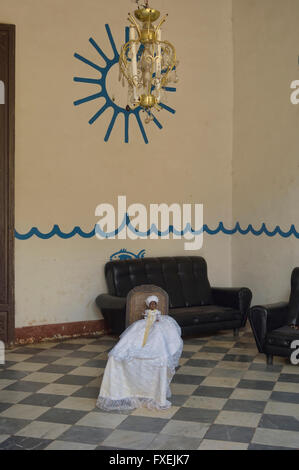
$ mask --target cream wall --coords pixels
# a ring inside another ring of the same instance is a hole
[[[214,229],[221,220],[229,227],[232,222],[232,138],[233,70],[231,0],[188,0],[187,5],[178,0],[156,0],[152,6],[169,14],[166,29],[167,38],[175,43],[180,61],[180,82],[176,93],[169,97],[168,104],[177,110],[175,117],[164,111],[158,116],[165,128],[161,131],[152,125],[146,128],[150,143],[145,146],[137,126],[130,126],[130,144],[124,144],[123,124],[118,121],[107,144],[103,140],[112,113],[107,113],[91,127],[87,122],[102,104],[99,100],[74,108],[73,101],[99,91],[94,85],[73,83],[73,76],[98,77],[97,72],[76,60],[72,55],[77,52],[101,65],[101,59],[87,42],[91,35],[109,56],[111,52],[104,25],[109,23],[118,48],[123,41],[128,11],[134,8],[133,2],[121,0],[107,1],[90,0],[0,0],[0,22],[16,24],[16,230],[25,234],[33,225],[43,232],[49,232],[55,223],[68,233],[77,225],[90,232],[97,219],[94,215],[95,207],[102,202],[116,203],[117,195],[126,195],[128,203],[204,203],[204,222]],[[203,249],[198,252],[185,252],[182,241],[139,241],[83,239],[78,237],[66,240],[55,237],[47,241],[34,237],[26,241],[16,240],[16,327],[96,319],[101,317],[94,305],[95,296],[106,291],[102,268],[112,254],[122,248],[137,252],[144,248],[147,256],[197,254],[205,256],[208,262],[211,284],[231,285],[231,237],[221,234],[213,236],[205,235]]]
[[[245,227],[250,223],[258,229],[264,221],[272,231],[277,224],[286,232],[293,223],[298,231],[299,163],[298,153],[299,141],[299,105],[295,106],[290,103],[290,85],[293,80],[299,79],[298,54],[299,34],[298,24],[299,6],[298,0],[233,0],[234,61],[234,134],[233,157],[233,219]],[[258,237],[251,235],[234,235],[232,242],[232,281],[251,287],[254,294],[253,303],[268,303],[288,299],[290,287],[290,275],[293,268],[299,265],[298,239],[294,237],[284,239],[278,235],[273,238],[262,235]]]

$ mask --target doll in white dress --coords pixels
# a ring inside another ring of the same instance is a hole
[[[159,409],[168,409],[172,404],[167,400],[171,395],[169,386],[179,362],[183,347],[183,342],[181,338],[181,329],[175,320],[167,315],[163,315],[157,310],[158,298],[150,295],[145,302],[148,307],[144,314],[144,318],[133,323],[121,335],[119,341],[109,354],[97,403],[98,407],[105,410],[123,410],[137,408],[143,406]]]

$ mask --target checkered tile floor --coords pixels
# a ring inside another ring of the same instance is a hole
[[[101,411],[95,405],[107,358],[107,353],[118,339],[108,336],[97,338],[44,343],[16,348],[6,353],[6,366],[0,366],[0,449],[162,449],[166,450],[217,449],[299,449],[299,367],[290,365],[287,359],[275,357],[273,366],[265,366],[265,356],[258,354],[251,332],[247,329],[234,339],[231,332],[220,332],[211,336],[204,336],[194,339],[185,339],[182,359],[171,386],[173,396],[171,409],[161,412],[148,410],[144,408],[121,414]]]

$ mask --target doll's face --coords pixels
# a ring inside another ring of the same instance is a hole
[[[151,310],[155,310],[157,307],[157,303],[155,301],[151,301],[153,302],[150,302],[149,307]]]

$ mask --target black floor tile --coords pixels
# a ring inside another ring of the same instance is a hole
[[[0,416],[0,434],[6,435],[11,435],[15,434],[22,429],[32,421],[25,419],[6,418]]]
[[[83,347],[87,345],[85,344],[78,344],[65,342],[61,342],[57,344],[56,344],[53,349],[60,349],[74,351]]]
[[[228,352],[230,348],[223,347],[219,346],[215,347],[209,346],[203,346],[200,351],[201,352],[216,353],[223,354]]]
[[[181,406],[188,400],[189,396],[190,395],[172,395],[169,399],[169,400],[172,404],[172,406]]]
[[[165,426],[169,420],[161,418],[157,418],[137,416],[128,416],[125,420],[121,422],[117,429],[139,432],[159,433]]]
[[[0,372],[1,374],[1,381],[2,379],[13,380],[18,380],[23,378],[30,374],[31,372],[16,371],[14,370],[4,370]]]
[[[78,350],[80,351],[74,351],[67,355],[67,357],[82,358],[86,358],[86,360],[89,359],[94,358],[94,357],[99,355],[99,352],[93,351],[82,351]]]
[[[181,357],[184,358],[189,358],[193,356],[194,355],[194,351],[183,351]]]
[[[29,437],[17,436],[12,436],[0,444],[0,450],[41,450],[48,446],[52,441],[47,439],[41,439]]]
[[[70,385],[82,385],[82,386],[86,385],[92,381],[93,379],[94,381],[94,377],[92,378],[89,376],[82,376],[74,375],[70,374],[72,375],[66,375],[57,379],[54,383]]]
[[[210,428],[205,435],[205,439],[220,440],[245,443],[250,443],[253,437],[256,428],[233,426],[223,425],[217,424],[213,424]]]
[[[58,437],[60,441],[78,442],[93,445],[98,445],[106,439],[113,431],[113,429],[82,426],[73,426]]]
[[[194,408],[182,407],[175,414],[172,418],[174,420],[178,420],[198,422],[205,423],[211,423],[215,420],[219,413],[219,411],[214,410]]]
[[[2,376],[2,372],[16,364],[18,363],[14,361],[10,361],[6,360],[5,363],[6,364],[1,364],[0,367],[0,375],[1,373],[0,377]]]
[[[52,356],[48,355],[44,354],[46,355],[38,355],[32,356],[24,361],[24,362],[37,363],[42,363],[49,364],[52,362],[56,361],[59,357],[51,355]]]
[[[202,382],[206,377],[202,376],[192,375],[176,374],[173,379],[171,383],[185,384],[200,385]]]
[[[6,387],[4,390],[17,391],[28,392],[35,393],[40,389],[45,387],[45,383],[37,382],[24,381],[20,380]]]
[[[248,389],[257,390],[262,390],[269,391],[273,390],[274,387],[276,382],[272,381],[253,380],[249,380],[243,379],[238,383],[238,388]]]
[[[223,408],[223,410],[232,411],[246,412],[257,413],[263,413],[264,410],[267,402],[261,401],[248,400],[228,399]]]
[[[280,415],[264,414],[261,419],[258,426],[260,428],[275,429],[282,430],[286,430],[290,431],[299,432],[299,421],[296,417]],[[298,442],[298,446],[299,448],[299,444]]]
[[[12,406],[12,404],[8,403],[0,403],[0,413],[1,413]]]
[[[290,374],[282,373],[279,378],[278,381],[280,382],[297,383],[299,384],[299,374]]]
[[[47,411],[38,418],[38,421],[43,421],[55,423],[68,424],[74,424],[79,421],[82,417],[86,415],[86,412],[79,410],[75,410],[58,408],[54,408]]]
[[[192,395],[209,397],[218,398],[229,398],[233,392],[235,388],[222,387],[218,387],[206,386],[200,385],[193,393]]]
[[[196,345],[200,346],[206,344],[206,342],[209,340],[205,338],[190,338],[192,339],[183,338],[184,344],[189,345]]]
[[[276,372],[278,373],[282,371],[283,365],[277,364],[270,365],[257,363],[253,363],[249,366],[248,370],[253,371],[259,371],[267,373],[267,372],[271,373]]]
[[[48,365],[38,370],[39,374],[41,372],[59,374],[67,374],[73,370],[77,368],[77,366],[69,366],[65,365],[51,364],[53,365]]]
[[[287,403],[290,403],[299,404],[299,393],[294,393],[285,392],[273,391],[270,397],[270,400]],[[299,386],[298,388],[298,392],[299,392]]]
[[[82,387],[82,388],[78,390],[72,394],[73,397],[90,398],[92,398],[97,399],[97,398],[99,394],[99,388],[95,387]]]
[[[213,368],[217,365],[219,361],[208,360],[204,359],[190,359],[183,365],[185,366],[198,367],[209,368]]]
[[[105,360],[94,359],[93,361],[92,359],[84,363],[84,367],[90,367],[101,368],[105,368],[107,363],[107,361]]]
[[[47,348],[41,348],[43,347],[37,348],[30,348],[30,346],[24,346],[26,347],[15,348],[17,349],[10,351],[14,354],[23,354],[27,355],[30,354],[35,355],[39,353],[46,352],[47,350]]]
[[[244,355],[232,354],[226,354],[222,360],[225,361],[236,362],[240,362],[247,363],[252,362],[255,356]]]
[[[59,403],[67,397],[62,395],[51,394],[41,393],[34,393],[21,401],[20,404],[37,406],[52,407],[56,406]]]

